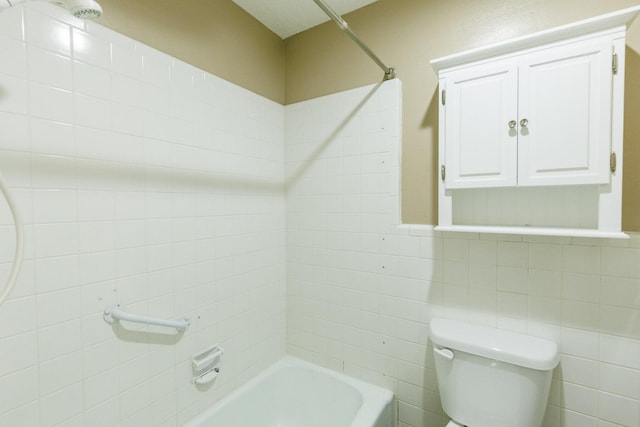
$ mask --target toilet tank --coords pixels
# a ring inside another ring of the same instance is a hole
[[[446,414],[457,423],[471,427],[540,427],[545,413],[551,383],[552,371],[559,362],[558,348],[555,342],[512,332],[448,319],[433,319],[430,324],[430,336],[433,344],[437,379],[443,408]]]

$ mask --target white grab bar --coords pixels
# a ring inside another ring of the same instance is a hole
[[[184,332],[190,325],[190,320],[186,316],[183,320],[175,321],[156,318],[140,315],[128,313],[118,304],[104,310],[103,317],[107,323],[112,324],[118,321],[123,320],[131,322],[162,326],[174,328],[179,332]]]

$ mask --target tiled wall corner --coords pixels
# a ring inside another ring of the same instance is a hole
[[[460,319],[556,340],[562,353],[561,365],[556,369],[544,427],[613,426],[637,426],[640,422],[639,367],[640,353],[640,304],[640,235],[634,233],[629,240],[610,240],[434,232],[433,227],[401,225],[391,213],[397,209],[398,179],[395,168],[388,168],[383,161],[396,159],[400,133],[385,132],[398,126],[399,113],[390,106],[399,106],[371,87],[286,106],[286,164],[289,180],[287,196],[288,352],[394,390],[398,400],[399,427],[435,427],[447,424],[439,400],[431,347],[427,334],[429,320],[437,316]],[[379,162],[374,168],[364,166],[372,158]],[[339,112],[348,119],[330,121]],[[379,128],[367,128],[366,123],[379,123]],[[397,89],[387,82],[389,91]]]
[[[26,260],[12,296],[0,309],[0,426],[103,425],[180,425],[286,352],[285,221],[283,173],[284,107],[92,23],[84,24],[52,5],[35,3],[4,10],[0,16],[0,167],[22,212],[26,226]],[[103,322],[102,311],[117,301],[132,312],[166,318],[191,317],[193,326],[181,337],[174,337],[171,330],[149,327],[129,332]],[[211,390],[197,390],[191,383],[190,357],[197,351],[216,342],[226,348],[224,370]],[[4,284],[13,258],[14,231],[6,203],[0,203],[0,276]]]

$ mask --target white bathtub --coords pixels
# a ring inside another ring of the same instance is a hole
[[[292,357],[286,356],[256,377],[188,423],[185,427],[394,427],[393,395],[390,391],[317,366]]]

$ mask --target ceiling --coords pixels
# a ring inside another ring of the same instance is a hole
[[[330,20],[326,14],[311,0],[232,0],[239,6],[258,20],[283,39]],[[338,13],[342,15],[372,3],[378,0],[324,0],[328,5]]]

